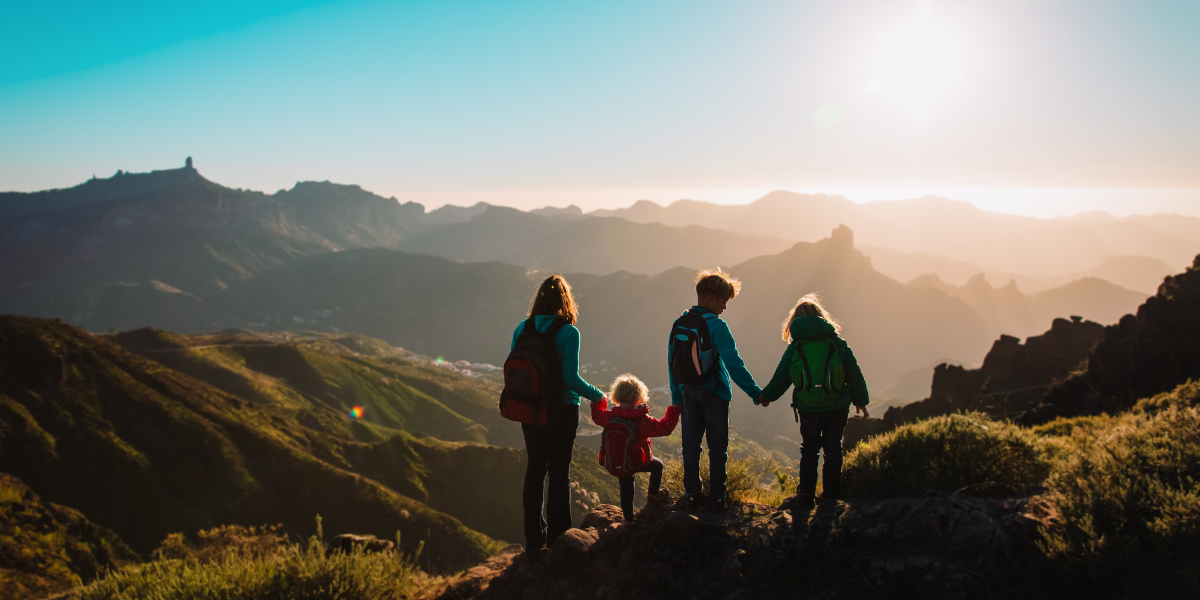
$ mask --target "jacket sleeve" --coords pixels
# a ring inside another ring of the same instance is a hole
[[[845,341],[838,338],[841,343],[843,352],[842,355],[843,364],[846,374],[847,382],[850,388],[851,398],[854,405],[860,407],[866,407],[869,403],[869,393],[864,376],[850,347]]]
[[[640,433],[648,437],[660,437],[670,435],[674,430],[678,423],[681,414],[679,406],[675,405],[670,405],[667,409],[664,417],[660,420],[647,415],[640,421],[639,426]]]
[[[609,423],[611,412],[607,410],[607,399],[602,397],[600,401],[591,403],[590,407],[592,420],[597,426],[604,427]]]
[[[582,378],[579,373],[580,333],[576,327],[569,325],[564,325],[558,335],[563,338],[563,345],[561,355],[563,383],[571,390],[593,402],[599,401],[604,397],[602,392]]]
[[[792,385],[789,372],[790,365],[789,356],[793,349],[792,345],[789,344],[785,349],[778,365],[770,381],[762,393],[765,401],[773,402],[780,398]]]
[[[521,321],[517,326],[513,333],[512,340],[510,344],[510,353],[515,347],[516,341],[517,341],[523,329],[525,321]]]
[[[753,377],[746,367],[744,361],[739,355],[735,341],[725,321],[719,318],[708,320],[710,333],[720,358],[729,373],[731,379],[745,393],[752,399],[756,399],[764,392],[756,383]]]
[[[672,342],[669,337],[668,346],[667,369],[668,373],[669,388],[671,396],[672,405],[680,405],[682,402],[682,393],[681,386],[675,382],[671,367],[672,349]]]

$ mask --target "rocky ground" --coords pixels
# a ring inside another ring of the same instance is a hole
[[[680,504],[645,508],[632,531],[619,531],[620,510],[603,504],[586,515],[580,527],[564,533],[540,560],[514,545],[426,596],[428,600],[680,598],[996,598],[1029,595],[1048,574],[1042,553],[1036,546],[1037,522],[1049,518],[1040,498],[984,499],[963,492],[952,494],[929,493],[921,497],[873,502],[826,503],[811,511],[800,510],[793,496],[779,507],[751,504],[735,505],[725,512],[685,512]]]

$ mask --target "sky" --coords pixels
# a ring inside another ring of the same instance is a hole
[[[725,203],[750,201],[773,189],[843,194],[857,201],[942,194],[992,210],[1045,217],[1101,209],[1115,214],[1175,212],[1200,216],[1200,16],[1200,3],[1188,0],[958,0],[811,0],[542,2],[373,2],[46,2],[0,4],[0,156],[0,190],[25,191],[72,186],[95,175],[174,168],[190,155],[203,175],[224,185],[272,192],[303,180],[332,180],[433,207],[482,201],[528,208],[576,203],[586,209],[625,206],[642,197],[665,203],[684,197]]]

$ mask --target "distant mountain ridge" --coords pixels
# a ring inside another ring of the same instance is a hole
[[[689,200],[678,201],[664,207],[644,199],[625,209],[592,211],[590,215],[623,217],[636,222],[657,222],[672,226],[700,225],[729,231],[811,241],[841,223],[853,228],[861,243],[906,252],[938,255],[976,264],[988,271],[1022,273],[1036,277],[1087,271],[1103,256],[1149,256],[1163,261],[1175,268],[1182,268],[1200,249],[1200,219],[1175,215],[1158,215],[1129,217],[1042,219],[987,212],[967,202],[932,197],[895,201],[879,201],[857,204],[841,196],[774,191],[747,205],[719,205]]]

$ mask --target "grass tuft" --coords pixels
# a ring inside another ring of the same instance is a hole
[[[976,413],[941,416],[907,425],[862,443],[846,457],[843,468],[843,485],[848,496],[873,499],[920,495],[929,490],[952,492],[966,487],[987,484],[1003,489],[1022,491],[1026,486],[1043,482],[1051,467],[1035,436],[1027,430],[1010,424],[991,421]]]

